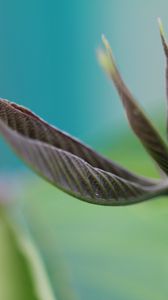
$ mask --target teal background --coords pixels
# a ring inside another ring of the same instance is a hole
[[[107,156],[137,173],[152,177],[159,175],[154,165],[130,130],[116,91],[101,69],[96,58],[96,50],[101,44],[101,33],[105,34],[109,40],[120,69],[126,82],[148,114],[164,136],[166,119],[165,106],[165,81],[164,77],[165,61],[157,26],[157,16],[162,18],[166,32],[168,33],[168,2],[164,0],[157,1],[121,0],[40,0],[18,1],[0,0],[0,96],[28,107],[49,122],[88,143]],[[27,269],[33,266],[25,261],[23,254],[11,232],[12,225],[16,223],[26,236],[28,230],[40,254],[54,293],[59,300],[103,300],[168,300],[168,287],[167,283],[168,273],[167,255],[168,251],[167,227],[168,209],[166,197],[127,207],[105,207],[90,205],[69,196],[34,175],[23,172],[24,164],[18,159],[5,142],[0,140],[0,172],[0,297],[4,300],[34,300],[33,280]],[[10,202],[11,197],[13,201],[11,205],[3,205]],[[10,223],[2,214],[8,216]]]
[[[163,114],[164,108],[164,60],[157,25],[157,17],[161,16],[167,29],[168,6],[167,1],[123,1],[107,0],[79,1],[75,0],[67,1],[48,1],[40,0],[18,1],[0,0],[0,36],[1,40],[0,55],[0,96],[28,107],[53,124],[97,148],[107,148],[109,142],[113,145],[117,140],[121,140],[123,131],[125,135],[126,122],[115,90],[98,65],[96,57],[96,49],[101,43],[101,32],[106,34],[112,46],[116,59],[126,81],[141,103],[152,116],[158,115],[158,111]],[[2,168],[12,168],[22,166],[5,144],[1,142],[2,153],[0,160]]]

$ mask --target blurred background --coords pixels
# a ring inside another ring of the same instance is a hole
[[[0,36],[1,40],[0,55],[0,96],[25,106],[31,109],[50,123],[75,136],[102,153],[132,170],[145,175],[158,176],[152,162],[128,127],[119,98],[113,86],[101,69],[96,58],[96,50],[101,44],[101,33],[105,34],[109,40],[120,70],[126,82],[143,107],[164,136],[166,119],[165,108],[165,61],[157,25],[157,17],[160,16],[168,34],[168,4],[166,0],[141,1],[133,0],[95,0],[91,1],[63,0],[33,0],[25,1],[0,0]],[[136,300],[162,300],[168,298],[167,278],[168,274],[168,241],[167,237],[168,229],[167,223],[168,211],[167,199],[164,198],[130,207],[119,208],[109,207],[98,207],[81,202],[67,195],[46,183],[28,170],[1,138],[0,175],[1,220],[0,228],[0,299],[6,300],[17,299],[41,299]]]

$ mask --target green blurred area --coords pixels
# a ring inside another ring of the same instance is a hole
[[[0,54],[0,84],[1,96],[25,105],[55,125],[95,145],[109,157],[134,171],[147,176],[158,176],[155,167],[139,143],[127,129],[118,97],[99,67],[95,58],[95,50],[100,43],[100,36],[103,31],[110,40],[120,68],[126,81],[147,111],[158,124],[162,132],[165,124],[164,115],[164,92],[163,55],[155,18],[160,15],[166,25],[168,7],[167,0],[155,1],[112,0],[100,1],[42,1],[0,0],[0,32],[2,43]],[[19,174],[20,162],[4,143],[0,141],[1,151],[0,164],[2,169],[15,169],[13,176],[21,190],[11,206],[3,204],[0,213],[0,300],[41,300],[39,289],[43,294],[44,282],[41,278],[41,263],[36,255],[30,260],[26,252],[19,243],[17,233],[13,231],[13,224],[17,224],[26,238],[28,229],[37,247],[37,252],[42,259],[53,291],[57,300],[168,300],[168,273],[168,211],[167,198],[160,198],[130,207],[101,207],[82,202],[67,195],[33,175]],[[37,263],[38,272],[31,271]],[[33,283],[40,278],[38,284]]]
[[[33,286],[32,280],[28,271],[28,266],[19,248],[17,243],[16,238],[7,220],[4,210],[1,207],[0,214],[0,299],[9,300],[17,300],[21,299],[30,300],[30,299],[34,300],[38,300],[38,298],[34,291]]]
[[[37,177],[33,176],[21,180],[23,192],[16,206],[26,221],[41,254],[54,292],[58,299],[64,299],[113,300],[166,300],[168,293],[167,279],[168,273],[168,261],[167,257],[168,247],[168,241],[167,237],[168,229],[167,223],[168,211],[167,198],[165,197],[129,207],[106,207],[93,205],[82,202],[65,194]],[[152,176],[157,175],[148,156],[142,151],[137,152],[135,140],[130,150],[121,147],[111,152],[113,157],[138,172]],[[17,212],[14,217],[19,221]]]

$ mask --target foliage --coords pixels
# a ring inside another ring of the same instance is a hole
[[[137,103],[123,81],[116,65],[109,44],[103,35],[103,40],[106,50],[99,50],[98,53],[99,60],[107,73],[112,79],[117,89],[127,114],[128,120],[134,132],[140,140],[145,148],[164,174],[164,177],[158,180],[146,178],[130,171],[114,162],[104,157],[79,141],[49,124],[27,109],[12,102],[0,98],[0,132],[18,155],[38,174],[51,183],[67,193],[87,202],[104,205],[114,205],[112,206],[132,204],[153,198],[157,196],[167,195],[168,191],[168,181],[165,177],[168,173],[168,148],[167,144],[161,137]],[[10,281],[12,277],[13,286],[10,290],[2,283],[2,287],[1,291],[3,299],[23,299],[56,299],[57,292],[59,288],[54,286],[59,285],[59,280],[53,281],[51,287],[39,253],[29,237],[22,233],[20,229],[14,225],[13,219],[6,213],[5,209],[1,209],[1,227],[0,238],[2,242],[6,246],[7,252],[0,251],[0,256],[7,258],[12,266],[17,267],[17,276],[10,274]],[[137,297],[137,291],[131,287],[132,296],[128,293],[129,281],[124,278],[122,284],[114,275],[113,282],[118,286],[122,285],[124,292],[119,296],[130,299]],[[160,24],[160,33],[168,64],[168,47],[161,23]],[[149,299],[158,299],[157,291],[154,293],[145,288],[145,292]],[[76,299],[75,293],[69,291],[64,293],[64,299]],[[168,93],[168,68],[167,66],[166,73],[167,95]],[[17,290],[20,280],[26,285]],[[118,230],[115,241],[117,243],[122,242],[116,238],[120,235]],[[2,277],[9,275],[7,267]],[[122,211],[118,212],[117,217],[123,217]],[[136,225],[136,221],[130,224],[129,229]],[[102,211],[99,210],[98,218],[102,218]],[[87,232],[87,234],[93,222],[92,217]],[[97,285],[100,284],[101,279],[97,277]],[[113,236],[117,232],[113,225]],[[92,248],[92,259],[96,256]],[[104,210],[105,216],[107,216],[107,212],[104,208],[100,208]],[[148,250],[148,259],[151,259],[150,254]],[[89,244],[93,243],[93,238],[91,238]],[[45,248],[47,243],[44,243],[42,248]],[[122,243],[126,243],[123,236]],[[115,220],[116,213],[112,216]],[[98,246],[99,237],[98,234],[97,239]],[[129,254],[130,248],[126,248]],[[59,195],[58,191],[54,194]],[[135,236],[132,241],[135,242]],[[111,284],[110,278],[108,283]],[[50,260],[50,268],[52,263]],[[83,215],[79,213],[80,217]],[[116,267],[116,274],[118,270]]]
[[[158,181],[141,177],[121,167],[112,161],[108,160],[87,146],[47,123],[29,110],[14,103],[1,99],[0,102],[0,131],[19,156],[28,164],[40,175],[53,184],[70,194],[85,201],[96,204],[109,205],[125,205],[140,202],[160,195],[164,195],[168,193],[168,183],[166,178]],[[103,42],[107,51],[99,50],[98,54],[99,60],[114,83],[122,100],[129,122],[133,130],[156,163],[165,174],[168,174],[168,147],[151,123],[140,108],[124,83],[116,66],[108,41],[103,37]],[[165,51],[166,57],[168,57],[168,48],[163,33],[162,27],[160,26],[161,37]]]

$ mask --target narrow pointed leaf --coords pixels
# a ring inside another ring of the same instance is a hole
[[[166,77],[166,89],[167,103],[168,101],[168,43],[167,43],[163,27],[162,23],[160,19],[160,18],[158,19],[160,34],[162,43],[164,51],[166,58],[166,69],[165,73]],[[168,102],[167,104],[167,136],[168,134]]]
[[[123,205],[130,204],[146,200],[153,197],[167,193],[168,187],[167,181],[157,182],[159,183],[144,186],[144,185],[120,177],[115,174],[96,167],[92,165],[78,155],[71,152],[66,149],[65,151],[65,146],[64,133],[60,132],[61,136],[61,142],[59,147],[53,144],[51,134],[49,134],[47,142],[46,138],[47,126],[42,126],[44,122],[25,108],[19,107],[14,104],[1,100],[0,117],[0,132],[13,148],[20,157],[41,176],[59,188],[72,195],[83,200],[94,204],[111,205]],[[29,116],[34,120],[35,124],[30,127],[30,122],[29,124],[23,121],[23,114],[25,118]],[[75,141],[77,149],[79,142]],[[54,127],[53,135],[57,131]],[[39,132],[40,125],[41,124],[41,128]]]
[[[98,53],[98,58],[101,64],[107,73],[113,81],[116,87],[121,99],[127,115],[128,120],[134,132],[140,140],[148,152],[155,161],[164,172],[168,175],[168,148],[157,131],[153,126],[150,121],[144,113],[132,95],[123,81],[114,60],[111,49],[107,40],[103,37],[103,41],[106,47],[106,51],[100,49]]]

